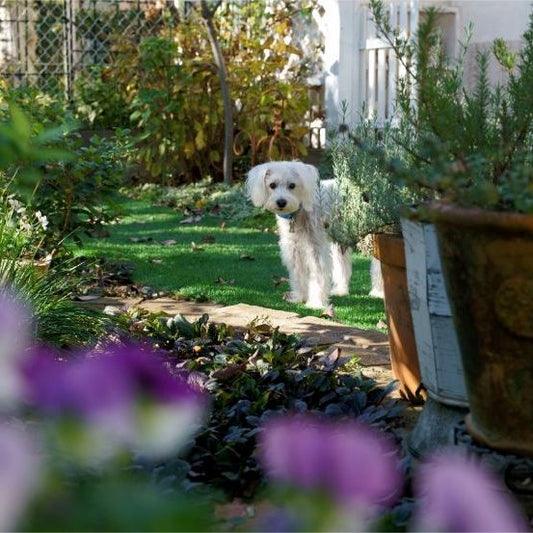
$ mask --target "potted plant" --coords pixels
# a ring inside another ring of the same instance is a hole
[[[329,226],[329,232],[332,238],[344,246],[358,245],[367,235],[372,235],[374,257],[380,260],[391,357],[391,366],[393,373],[400,383],[400,393],[410,401],[421,402],[425,396],[422,386],[411,317],[405,267],[404,247],[400,225],[400,215],[402,207],[416,200],[416,195],[408,189],[389,180],[383,162],[369,151],[361,150],[357,143],[363,142],[378,149],[391,148],[393,129],[389,124],[380,129],[373,119],[362,119],[350,133],[345,126],[341,135],[332,141],[330,150],[333,173],[339,183],[340,191],[339,207]]]
[[[512,54],[500,39],[495,42],[492,52],[508,73],[506,83],[491,87],[487,76],[489,56],[486,52],[478,55],[479,79],[472,91],[466,91],[463,85],[461,62],[451,65],[441,55],[434,11],[429,10],[414,41],[403,40],[390,26],[381,1],[371,0],[371,7],[379,29],[390,41],[409,74],[398,87],[398,106],[402,117],[417,131],[415,147],[410,146],[411,156],[408,161],[389,160],[390,175],[410,188],[429,191],[438,201],[432,203],[425,213],[436,225],[447,288],[453,310],[462,357],[470,409],[466,428],[479,441],[493,448],[533,455],[533,372],[533,166],[533,14],[523,38],[523,48],[519,54]]]

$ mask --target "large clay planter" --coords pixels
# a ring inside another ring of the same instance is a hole
[[[435,226],[431,223],[401,218],[401,224],[405,247],[407,278],[409,296],[419,363],[423,383],[430,397],[445,405],[457,407],[467,407],[468,402],[460,351],[452,315],[444,282]]]
[[[374,256],[381,261],[385,306],[387,318],[392,372],[400,384],[400,393],[407,399],[414,402],[422,402],[425,396],[421,383],[419,366],[410,308],[405,263],[404,243],[402,236],[382,233],[373,235]]]
[[[436,203],[432,210],[438,234],[444,273],[462,355],[470,410],[467,420],[467,429],[476,440],[487,446],[520,454],[533,455],[533,216],[510,213],[497,213]]]

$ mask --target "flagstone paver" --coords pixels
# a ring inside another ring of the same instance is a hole
[[[102,309],[108,306],[121,307],[139,307],[153,313],[162,312],[172,315],[181,314],[190,320],[194,320],[207,313],[213,322],[226,324],[237,328],[246,326],[256,319],[264,319],[285,333],[295,333],[314,341],[318,344],[328,344],[341,349],[343,356],[358,356],[362,366],[369,367],[378,366],[390,371],[389,347],[387,336],[381,332],[363,330],[337,323],[331,320],[310,316],[301,317],[296,313],[243,304],[227,306],[205,302],[198,302],[169,298],[148,299],[131,298],[102,297],[83,304]]]

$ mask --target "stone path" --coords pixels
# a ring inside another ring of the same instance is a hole
[[[152,299],[103,297],[83,304],[102,309],[108,306],[125,307],[139,307],[150,312],[164,312],[172,316],[180,313],[192,322],[206,312],[214,323],[223,323],[241,329],[257,318],[264,318],[275,327],[286,333],[296,333],[308,339],[316,340],[317,344],[331,344],[331,351],[339,347],[342,356],[357,356],[365,374],[382,384],[388,383],[394,379],[391,372],[388,340],[386,335],[380,332],[363,330],[337,323],[333,321],[312,316],[301,317],[296,313],[243,304],[225,306],[209,303],[200,303],[171,298]]]
[[[341,357],[357,356],[364,375],[375,380],[378,384],[384,386],[394,380],[391,369],[387,335],[376,331],[363,330],[313,316],[302,317],[295,313],[244,304],[226,306],[210,303],[201,303],[171,298],[159,298],[155,299],[103,297],[80,304],[104,310],[106,306],[125,307],[138,307],[153,313],[164,312],[172,316],[180,313],[192,322],[207,312],[212,322],[223,323],[238,328],[244,328],[256,318],[266,318],[272,326],[279,327],[283,333],[296,333],[310,340],[316,340],[317,344],[330,344],[330,353],[339,348]],[[391,394],[405,405],[398,434],[404,437],[411,431],[420,415],[422,407],[408,403],[396,391]]]

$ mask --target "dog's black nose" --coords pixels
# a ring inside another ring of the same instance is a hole
[[[276,201],[276,205],[281,209],[285,207],[287,204],[287,200],[281,198]]]

